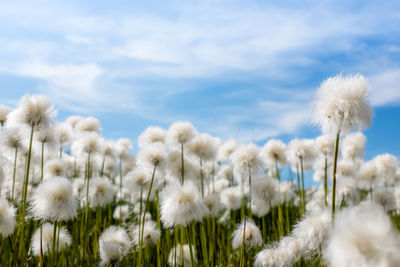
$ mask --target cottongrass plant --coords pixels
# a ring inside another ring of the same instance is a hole
[[[368,160],[364,159],[367,139],[362,132],[350,133],[370,126],[372,112],[367,98],[369,86],[361,75],[345,76],[340,75],[328,79],[321,84],[312,106],[315,121],[322,129],[323,135],[314,139],[268,140],[261,144],[240,143],[234,139],[223,141],[207,133],[199,133],[190,122],[175,122],[167,129],[150,126],[138,138],[137,154],[132,153],[132,141],[125,138],[115,140],[103,138],[100,121],[93,117],[71,116],[61,123],[52,120],[55,113],[51,104],[45,96],[24,96],[16,108],[0,108],[1,139],[0,146],[0,263],[6,266],[217,266],[396,266],[398,259],[400,219],[400,171],[398,159],[394,155],[380,154]],[[305,186],[311,176],[316,181],[313,187]]]
[[[367,128],[371,125],[372,109],[367,99],[370,87],[363,75],[358,74],[346,76],[340,75],[329,78],[322,83],[316,94],[313,104],[313,119],[316,124],[319,125],[324,133],[336,134],[333,169],[332,174],[332,219],[334,216],[335,211],[336,185],[336,172],[339,149],[339,144],[340,136],[346,134],[355,128],[359,130]]]
[[[394,227],[389,216],[385,212],[381,206],[370,202],[364,202],[357,206],[344,209],[337,214],[334,221],[334,225],[330,232],[329,237],[324,248],[324,258],[327,264],[334,267],[343,266],[355,267],[356,266],[364,267],[375,266],[396,266],[400,261],[400,256],[398,252],[400,248],[400,234]]]

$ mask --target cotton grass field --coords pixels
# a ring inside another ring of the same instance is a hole
[[[54,122],[55,110],[45,95],[24,95],[15,109],[0,105],[1,140],[0,177],[1,188],[0,209],[0,266],[272,266],[350,266],[400,266],[399,210],[400,206],[400,172],[397,158],[389,154],[378,155],[370,161],[363,160],[367,140],[361,130],[370,127],[373,112],[368,100],[369,85],[362,75],[338,76],[322,81],[310,106],[315,125],[321,128],[322,135],[313,139],[294,139],[286,144],[276,139],[269,140],[261,146],[254,144],[240,144],[235,139],[223,140],[205,133],[199,133],[191,123],[179,121],[174,123],[167,129],[149,125],[138,138],[138,154],[132,154],[132,142],[127,139],[109,140],[101,136],[100,120],[92,117],[72,116],[62,122]],[[305,171],[319,184],[311,188],[304,187]]]

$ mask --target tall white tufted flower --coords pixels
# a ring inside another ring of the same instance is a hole
[[[95,177],[94,177],[90,179],[89,184],[89,200],[90,206],[95,207],[102,207],[112,202],[113,198],[115,194],[115,190],[114,188],[107,178]]]
[[[322,83],[316,94],[313,104],[313,121],[321,127],[324,133],[331,133],[335,134],[339,131],[345,134],[355,128],[360,130],[369,127],[371,123],[372,113],[371,107],[367,100],[368,93],[370,87],[363,76],[359,74],[346,76],[340,75],[329,78]]]
[[[166,139],[169,144],[183,144],[188,142],[194,138],[197,134],[197,133],[195,129],[191,123],[179,121],[172,124],[167,131],[166,135]]]
[[[150,126],[145,129],[145,131],[140,134],[138,138],[138,145],[141,150],[143,148],[150,144],[159,142],[164,143],[165,141],[166,130],[159,127]]]
[[[242,222],[233,233],[232,236],[232,248],[235,249],[242,247],[243,243],[243,239],[244,237],[244,242],[246,250],[247,249],[249,249],[253,247],[258,247],[262,245],[262,238],[261,233],[258,227],[254,223],[254,222],[246,218],[246,223]]]
[[[216,157],[217,150],[219,146],[220,140],[207,134],[203,133],[201,134],[196,136],[189,144],[189,152],[196,156],[197,157],[203,160],[210,161],[215,159]]]
[[[192,182],[188,181],[181,185],[174,185],[172,184],[162,192],[162,198],[160,210],[161,215],[161,219],[165,227],[172,227],[178,225],[183,225],[185,226],[192,221],[197,221],[201,220],[203,216],[207,215],[208,210],[202,201],[197,187]]]
[[[3,128],[7,120],[7,117],[9,113],[10,113],[12,109],[10,107],[0,104],[0,124],[1,128]]]
[[[220,161],[224,161],[229,160],[230,157],[233,152],[234,152],[238,145],[238,142],[234,139],[229,139],[221,145],[218,149],[217,155],[217,159]]]
[[[62,177],[56,177],[54,178],[45,180],[35,189],[31,199],[31,211],[34,216],[38,219],[61,221],[66,220],[72,219],[76,216],[76,212],[77,204],[75,199],[73,195],[73,191],[71,182],[67,179]]]
[[[365,202],[357,206],[344,209],[337,214],[328,240],[324,250],[323,255],[327,263],[333,267],[340,267],[344,266],[351,267],[395,266],[400,262],[400,256],[398,252],[400,249],[400,236],[397,230],[394,229],[390,217],[386,215],[383,209],[377,205],[369,202]]]
[[[30,127],[35,127],[48,128],[52,120],[56,113],[53,108],[47,96],[41,95],[24,95],[21,99],[16,110],[11,111],[8,115],[8,121],[14,125],[23,124],[27,125]]]
[[[294,170],[295,172],[298,166],[299,168],[300,160],[302,160],[304,170],[311,170],[313,162],[316,157],[316,153],[315,144],[314,140],[310,139],[294,139],[289,142],[288,147],[286,151],[286,155],[288,160],[292,167],[293,172]]]
[[[128,234],[126,232],[123,228],[115,226],[110,226],[100,235],[99,242],[99,252],[101,260],[101,263],[103,266],[110,265],[114,266],[117,263],[126,255],[130,246],[130,242]]]
[[[286,151],[286,144],[284,144],[281,140],[273,139],[272,139],[267,142],[266,143],[261,150],[260,155],[260,157],[267,167],[272,168],[279,167],[283,167],[286,165],[287,161],[285,153]]]
[[[45,223],[42,227],[42,244],[43,254],[51,253],[51,250],[53,242],[53,235],[54,225],[49,223]],[[59,233],[58,250],[62,250],[71,245],[71,237],[66,228],[61,226]],[[33,255],[38,256],[40,255],[40,229],[37,229],[33,235],[31,244]]]
[[[16,224],[15,219],[15,209],[10,205],[6,199],[2,198],[0,198],[0,233],[3,237],[7,237],[8,236],[14,232],[15,224]]]
[[[364,134],[360,132],[349,134],[343,139],[341,151],[343,158],[346,159],[354,161],[358,159],[362,159],[364,155],[366,142],[366,138]]]

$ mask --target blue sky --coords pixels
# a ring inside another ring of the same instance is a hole
[[[225,139],[234,137],[243,142],[255,142],[261,145],[269,138],[278,137],[287,141],[294,137],[316,137],[320,132],[309,124],[309,102],[322,80],[339,73],[363,73],[372,86],[370,99],[375,111],[372,128],[365,132],[368,138],[366,158],[370,158],[379,153],[387,152],[400,156],[400,147],[397,136],[400,129],[400,1],[169,1],[39,1],[0,1],[0,102],[14,106],[24,93],[46,93],[59,111],[58,119],[62,120],[70,115],[96,116],[101,120],[104,135],[110,138],[129,137],[135,142],[138,135],[149,125],[167,127],[176,120],[189,120],[202,132],[207,132]]]

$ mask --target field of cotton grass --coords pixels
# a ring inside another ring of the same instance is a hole
[[[54,122],[55,110],[45,95],[24,95],[15,109],[0,105],[1,136],[0,165],[1,196],[0,201],[0,266],[271,266],[391,267],[400,265],[400,172],[397,158],[389,154],[378,155],[370,161],[363,160],[367,140],[361,130],[370,127],[373,112],[368,101],[369,86],[362,75],[338,75],[322,82],[311,105],[314,123],[322,129],[322,135],[314,139],[293,139],[288,144],[276,139],[268,140],[262,147],[255,144],[240,144],[234,139],[223,141],[206,133],[200,133],[188,122],[175,122],[167,129],[150,126],[138,137],[138,153],[133,156],[131,141],[127,139],[111,140],[102,137],[100,122],[96,118],[73,116],[62,122]],[[319,186],[304,188],[305,172],[310,172]]]

